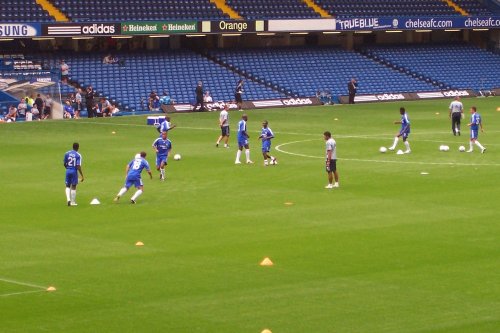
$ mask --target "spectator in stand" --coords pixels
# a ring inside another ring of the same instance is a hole
[[[69,75],[69,71],[70,67],[65,63],[65,60],[61,60],[60,64],[61,76],[61,80],[63,83],[67,83],[68,81]]]
[[[192,111],[197,111],[197,107],[200,106],[199,112],[204,111],[205,111],[204,101],[203,96],[204,96],[203,89],[203,82],[199,80],[197,86],[195,90],[196,98],[196,103],[194,106]]]
[[[352,78],[350,82],[348,84],[349,102],[349,104],[353,104],[355,103],[354,101],[357,90],[358,84],[355,78]]]
[[[103,64],[117,64],[121,66],[124,66],[124,61],[115,56],[112,56],[111,52],[110,54],[107,54],[103,59]]]
[[[31,109],[32,116],[32,120],[35,120],[40,121],[40,112],[38,108],[37,104],[34,104],[32,110]]]
[[[82,99],[81,90],[79,87],[76,91],[75,98],[75,107],[74,105],[75,111],[75,118],[79,119],[82,108]]]
[[[111,117],[112,115],[112,108],[111,104],[107,99],[102,97],[100,100],[100,109],[103,115],[103,117]]]
[[[119,111],[120,113],[120,111],[116,104],[111,104],[111,114],[114,115],[118,113]]]
[[[25,98],[21,98],[20,103],[19,103],[17,108],[18,114],[18,116],[24,117],[26,116],[27,106]]]
[[[150,111],[158,111],[160,106],[159,105],[159,97],[157,94],[156,90],[152,90],[148,98],[148,106]]]
[[[240,79],[237,84],[237,86],[235,90],[235,100],[238,107],[238,111],[243,111],[242,108],[242,102],[243,87],[244,82],[243,79]]]
[[[50,94],[47,94],[47,96],[44,103],[45,107],[43,111],[42,119],[46,119],[50,117],[51,116],[52,108],[53,101]]]
[[[204,97],[203,98],[204,102],[207,103],[211,103],[213,102],[213,98],[211,96],[209,91],[207,90],[205,93]]]
[[[9,108],[8,114],[5,117],[5,122],[15,122],[17,117],[17,110],[15,106],[13,105],[12,104]]]
[[[41,96],[41,94],[37,94],[37,96],[34,102],[35,106],[36,105],[39,112],[39,115],[44,109],[44,101]]]
[[[74,109],[71,104],[70,100],[67,100],[63,109],[64,112],[63,117],[63,118],[70,119],[74,117]]]
[[[88,118],[92,118],[96,116],[96,115],[94,112],[95,108],[95,104],[96,104],[94,100],[95,95],[95,91],[94,91],[92,86],[91,85],[87,87],[85,96],[87,112],[88,114]]]

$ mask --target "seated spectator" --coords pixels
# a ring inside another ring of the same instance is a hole
[[[15,106],[13,105],[12,104],[9,108],[8,114],[5,117],[5,122],[15,122],[17,117],[17,110]]]
[[[111,104],[111,114],[113,115],[118,113],[119,112],[120,112],[119,108],[114,104]]]
[[[115,56],[112,56],[110,53],[103,58],[103,64],[117,64],[121,66],[125,65],[124,64],[124,61]]]
[[[159,109],[159,97],[154,89],[150,94],[148,100],[148,106],[150,111],[158,111]]]
[[[65,60],[61,60],[60,64],[61,76],[61,80],[63,83],[67,83],[68,81],[69,75],[69,71],[70,67],[65,63]]]
[[[22,98],[17,108],[18,114],[21,117],[25,117],[26,115],[27,106],[25,98]]]
[[[160,98],[159,103],[160,101],[160,106],[163,112],[166,113],[167,113],[167,105],[175,104],[174,103],[174,102],[168,94],[168,92],[167,91],[163,91],[163,96]]]
[[[65,103],[63,110],[64,111],[63,118],[68,119],[70,119],[74,117],[74,109],[72,106],[70,101],[68,99]]]
[[[37,94],[37,96],[34,102],[35,106],[36,105],[39,112],[42,112],[44,108],[44,101],[41,96],[41,94]]]
[[[47,94],[47,96],[45,100],[45,107],[43,111],[42,118],[42,119],[46,119],[50,117],[51,116],[52,108],[53,101],[50,94]]]
[[[104,117],[111,117],[112,113],[112,108],[111,104],[107,99],[103,98],[101,98],[100,101],[100,109]]]
[[[34,104],[32,110],[31,108],[32,120],[35,120],[40,121],[40,110],[39,112],[37,104]]]
[[[212,103],[213,101],[212,97],[211,96],[209,91],[207,90],[205,93],[204,97],[203,98],[204,102],[207,103]]]

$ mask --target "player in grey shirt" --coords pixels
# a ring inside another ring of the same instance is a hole
[[[331,137],[331,133],[327,130],[324,134],[324,139],[326,142],[326,170],[328,175],[328,179],[329,183],[325,188],[330,189],[339,187],[339,178],[336,165],[337,160],[336,147],[336,141]],[[335,178],[335,183],[332,182]]]
[[[455,136],[458,134],[460,137],[460,128],[461,118],[463,118],[463,105],[460,101],[460,97],[456,96],[454,101],[450,103],[449,110],[449,116],[452,121],[452,131]]]
[[[224,109],[220,112],[219,123],[219,125],[221,129],[221,134],[218,139],[216,143],[216,147],[218,147],[221,140],[224,139],[224,146],[225,148],[229,148],[228,142],[230,133],[229,130],[229,118],[228,111],[229,107],[227,103],[224,105]]]

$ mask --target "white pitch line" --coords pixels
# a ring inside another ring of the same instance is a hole
[[[37,293],[43,292],[46,290],[32,290],[30,291],[19,292],[4,294],[0,294],[0,297],[6,297],[11,296],[24,294]]]
[[[1,281],[8,283],[25,286],[46,290],[47,287],[34,284],[30,283],[13,280],[10,279],[0,278],[0,282]]]
[[[481,164],[465,163],[441,162],[429,162],[407,161],[383,160],[368,159],[348,158],[339,158],[338,160],[348,161],[365,162],[381,163],[404,164],[427,165],[439,165],[462,166],[500,166],[500,164],[485,163]],[[311,141],[316,141],[314,140],[300,140],[298,141],[294,141],[281,144],[275,147],[275,151],[276,150],[283,153],[295,156],[310,158],[321,159],[325,158],[320,156],[315,156],[291,152],[283,150],[280,148],[286,145]]]

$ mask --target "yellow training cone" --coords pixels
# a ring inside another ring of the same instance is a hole
[[[56,291],[56,288],[52,286],[49,286],[46,290],[47,292],[51,292]]]
[[[260,263],[261,266],[273,266],[273,263],[270,258],[267,257],[263,259]]]
[[[272,331],[268,329],[264,329],[261,333],[272,333]]]
[[[144,246],[144,243],[140,241],[138,241],[138,243],[137,241],[135,245],[138,246]]]

